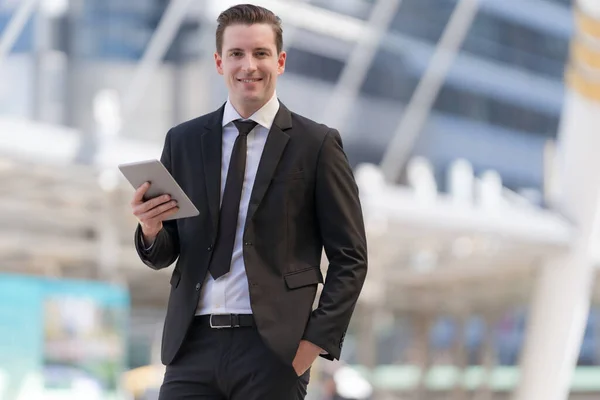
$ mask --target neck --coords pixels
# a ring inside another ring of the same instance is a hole
[[[242,105],[236,105],[236,104],[232,102],[232,105],[234,108],[243,119],[247,119],[248,118],[261,108],[264,104],[258,105],[250,105],[246,104]]]
[[[231,103],[234,108],[242,118],[246,119],[248,118],[264,106],[271,98],[270,96],[266,101],[262,102],[241,102],[234,99],[230,98]]]

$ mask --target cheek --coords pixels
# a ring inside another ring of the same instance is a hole
[[[227,75],[233,75],[236,69],[235,66],[229,65],[224,65],[222,66],[223,72]]]

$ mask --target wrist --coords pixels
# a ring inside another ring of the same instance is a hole
[[[322,348],[311,342],[305,339],[302,339],[301,342],[307,348],[311,350],[314,354],[318,356],[318,355],[323,353],[325,352]]]
[[[143,224],[141,224],[142,237],[146,245],[148,246],[152,244],[156,238],[158,234],[162,229],[161,225],[158,229],[154,228],[149,228]]]

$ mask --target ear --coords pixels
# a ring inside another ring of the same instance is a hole
[[[285,70],[285,64],[287,55],[285,51],[281,51],[278,57],[278,71],[277,71],[279,75],[283,74],[283,73]]]
[[[218,52],[215,52],[214,55],[215,63],[217,71],[220,75],[222,75],[224,74],[222,64],[222,60],[223,62],[221,55],[218,54]]]

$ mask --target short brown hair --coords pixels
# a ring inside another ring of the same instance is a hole
[[[216,32],[216,50],[220,55],[222,51],[223,39],[223,35],[226,27],[236,24],[242,24],[249,25],[262,23],[271,25],[275,34],[275,41],[278,54],[282,51],[283,45],[283,31],[281,25],[281,19],[268,9],[258,6],[250,4],[240,4],[231,7],[221,13],[217,19],[218,24]]]

